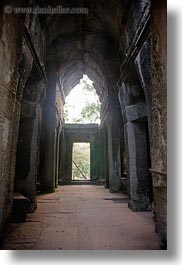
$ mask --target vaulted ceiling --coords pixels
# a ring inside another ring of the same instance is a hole
[[[98,95],[102,95],[102,90],[108,80],[115,85],[119,77],[120,58],[122,57],[117,55],[122,49],[121,45],[122,31],[122,21],[126,8],[126,1],[122,0],[104,1],[105,0],[71,1],[61,1],[61,6],[63,7],[88,8],[88,14],[73,14],[49,15],[40,17],[41,22],[46,36],[46,51],[47,69],[55,70],[60,74],[63,84],[65,95],[68,95],[72,88],[78,83],[84,74],[88,75],[90,79],[94,81],[94,85],[97,91]],[[52,7],[60,6],[60,1],[41,1]]]

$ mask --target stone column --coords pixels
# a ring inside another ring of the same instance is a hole
[[[14,186],[14,191],[22,194],[30,200],[30,207],[29,211],[31,212],[35,210],[36,206],[37,179],[38,172],[40,139],[42,115],[42,104],[44,100],[45,86],[44,82],[32,83],[29,79],[24,90],[23,97],[21,104],[21,116],[19,130],[17,150],[16,163],[16,170]]]
[[[101,174],[101,160],[100,147],[100,143],[99,134],[97,131],[97,133],[90,136],[90,176],[91,180],[95,181],[99,179]]]
[[[66,142],[64,136],[64,127],[63,127],[60,138],[60,146],[59,163],[59,177],[58,181],[59,185],[63,185],[65,182],[65,176],[66,160]]]
[[[50,80],[49,85],[45,102],[43,109],[43,118],[42,139],[42,151],[41,172],[41,191],[44,192],[54,192],[55,188],[55,182],[56,154],[56,135],[58,123],[57,122],[57,109],[55,104],[56,96],[56,89],[57,75],[53,73],[52,72],[51,78],[51,82]]]
[[[55,172],[55,186],[57,189],[58,185],[59,171],[59,157],[60,149],[59,151],[60,145],[60,123],[57,130],[56,139],[56,163],[55,167],[56,165]]]
[[[122,166],[121,160],[121,156],[122,136],[122,119],[120,107],[119,105],[112,104],[109,108],[107,113],[106,122],[107,129],[108,133],[108,157],[109,177],[109,186],[110,192],[119,192],[121,189]]]
[[[148,148],[147,129],[147,123],[139,122],[131,122],[129,120],[125,126],[127,157],[128,155],[128,168],[127,172],[128,178],[128,186],[129,206],[132,210],[137,211],[150,210],[150,183],[149,168],[148,153],[147,146]]]
[[[65,174],[65,178],[66,182],[70,182],[72,179],[72,159],[73,145],[73,141],[68,137],[70,139],[67,139],[66,148],[66,161]]]
[[[61,123],[60,121],[59,126],[57,138],[57,165],[56,167],[57,171],[56,182],[57,186],[58,186],[60,178],[61,170],[62,157],[61,156],[61,144],[62,146],[61,138],[62,128],[63,128]]]
[[[22,104],[21,118],[20,122],[19,135],[17,150],[16,171],[15,180],[15,184],[14,188],[15,192],[19,192],[30,200],[30,212],[34,211],[36,207],[36,198],[37,164],[37,151],[38,145],[37,141],[38,137],[38,130],[39,120],[38,109],[35,103],[27,102],[23,101]]]
[[[103,169],[103,177],[105,180],[105,188],[109,188],[109,183],[108,166],[108,135],[106,126],[104,125],[102,129],[101,139],[102,141],[102,148],[103,156],[102,154],[103,161],[102,159]]]

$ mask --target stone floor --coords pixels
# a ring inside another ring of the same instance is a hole
[[[84,185],[71,185],[67,186],[62,186],[57,189],[55,193],[38,196],[38,209],[32,214],[28,214],[26,223],[10,224],[4,244],[4,249],[21,250],[150,250],[159,249],[158,238],[154,231],[154,225],[151,212],[133,212],[127,208],[127,203],[121,200],[126,200],[126,196],[122,194],[115,194],[111,193],[102,186]]]

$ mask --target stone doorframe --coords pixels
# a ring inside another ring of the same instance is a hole
[[[62,132],[61,139],[61,144],[60,148],[61,150],[60,161],[59,180],[59,184],[65,184],[70,181],[72,180],[72,155],[73,145],[74,143],[78,143],[85,142],[90,143],[90,180],[95,181],[96,181],[101,178],[102,166],[102,160],[101,158],[102,154],[101,149],[102,151],[102,147],[100,139],[100,129],[98,125],[99,124],[65,124],[63,134]]]

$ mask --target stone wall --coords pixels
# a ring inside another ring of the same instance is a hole
[[[161,247],[165,249],[167,246],[167,12],[166,1],[162,0],[157,1],[152,1],[152,17],[151,40],[151,51],[152,73],[152,84],[153,88],[152,93],[152,127],[151,129],[152,135],[151,152],[152,168],[151,170],[153,179],[154,199],[154,210],[156,221],[156,230],[160,236],[161,242]]]
[[[14,191],[20,193],[29,199],[30,203],[29,211],[31,212],[35,210],[36,206],[37,180],[40,173],[40,139],[42,123],[42,108],[44,101],[46,93],[47,83],[46,75],[44,71],[43,65],[44,59],[44,47],[41,28],[38,17],[36,15],[30,16],[26,15],[26,20],[24,32],[24,39],[28,49],[33,59],[33,65],[32,70],[26,83],[23,93],[21,104],[21,116],[20,120],[18,141],[17,148],[16,169],[15,180],[15,184]]]
[[[0,20],[0,93],[0,106],[1,110],[0,115],[0,184],[0,234],[2,238],[2,230],[7,219],[10,215],[11,211],[13,196],[12,196],[14,185],[15,164],[16,158],[16,147],[18,139],[18,128],[20,116],[21,104],[21,100],[24,86],[30,72],[32,65],[32,57],[23,39],[24,25],[24,16],[19,17],[13,14],[11,15],[1,13]],[[16,4],[17,0],[13,2]]]
[[[137,211],[150,210],[152,201],[151,194],[152,189],[150,176],[149,169],[150,165],[149,152],[149,139],[148,135],[147,112],[147,106],[145,100],[144,93],[139,81],[136,77],[132,79],[129,76],[127,80],[120,89],[119,95],[124,122],[125,143],[127,162],[127,176],[128,184],[129,206],[132,210]]]

